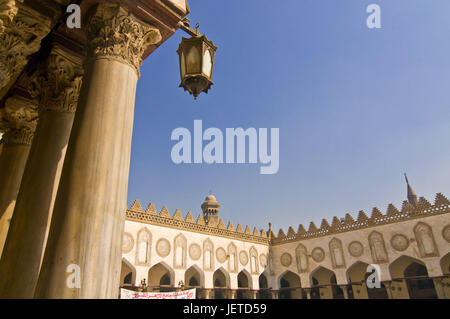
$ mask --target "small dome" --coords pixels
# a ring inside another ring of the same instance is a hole
[[[210,194],[211,195],[208,195],[205,199],[205,201],[210,202],[212,201],[215,202],[217,201],[215,196]]]

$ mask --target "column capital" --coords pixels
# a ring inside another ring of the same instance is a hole
[[[72,113],[76,111],[82,80],[83,71],[81,59],[69,53],[59,46],[54,45],[50,52],[42,74],[39,76],[41,79],[41,95],[40,102],[42,110],[61,112],[67,112]]]
[[[35,131],[38,119],[38,106],[26,99],[16,95],[6,100],[4,109],[0,109],[0,129],[5,132],[3,138],[6,144],[23,144],[30,145]]]
[[[41,40],[50,32],[51,22],[34,10],[16,1],[12,1],[0,0],[0,88],[6,86],[10,80],[20,72],[28,62],[28,56],[36,52],[40,47]]]
[[[12,22],[14,18],[18,11],[18,7],[16,5],[15,0],[0,0],[0,32],[4,30],[5,23],[6,24],[8,24]]]
[[[87,31],[89,56],[96,58],[102,57],[114,59],[129,64],[134,67],[139,75],[139,69],[142,63],[142,57],[148,46],[159,43],[162,38],[159,29],[141,21],[141,20],[131,14],[123,7],[117,4],[109,3],[100,3],[93,8],[88,17],[88,26]]]

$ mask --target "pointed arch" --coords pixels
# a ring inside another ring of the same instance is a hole
[[[175,278],[174,274],[174,270],[168,265],[163,261],[156,264],[149,269],[148,274],[148,284],[149,288],[153,287],[157,288],[166,287],[173,287]]]
[[[446,255],[441,258],[440,263],[443,275],[450,275],[450,253],[447,253]]]
[[[414,228],[414,232],[419,251],[422,258],[427,257],[434,257],[439,255],[432,230],[432,228],[427,224],[423,222],[418,222]]]
[[[134,266],[125,258],[122,258],[121,273],[120,277],[121,279],[121,286],[129,285],[131,286],[135,286],[136,276],[136,270]]]
[[[139,266],[146,266],[150,265],[151,259],[151,253],[152,235],[150,231],[147,227],[142,227],[138,232],[136,238],[137,243],[136,244],[136,256],[135,264]]]
[[[258,279],[258,284],[259,290],[257,296],[258,299],[270,299],[271,297],[269,283],[267,270],[264,270],[260,275]]]
[[[239,273],[237,278],[238,282],[238,288],[251,288],[253,287],[252,282],[252,278],[250,274],[246,269],[242,269]]]
[[[311,299],[343,299],[344,297],[342,289],[338,286],[335,273],[331,270],[322,266],[317,266],[310,275],[311,287]]]
[[[204,287],[204,274],[202,270],[198,266],[194,264],[186,270],[184,282],[187,287]]]
[[[186,267],[186,259],[187,245],[187,241],[186,237],[182,234],[180,232],[174,239],[174,249],[173,264],[175,269],[185,269]]]
[[[428,271],[424,262],[418,259],[406,255],[402,255],[395,260],[389,265],[389,269],[392,279],[398,279],[400,288],[406,288],[403,293],[397,289],[392,293],[401,294],[400,298],[407,298],[408,296],[412,299],[435,299],[437,296],[433,281],[428,275]]]
[[[348,283],[351,285],[351,292],[354,299],[388,299],[387,289],[383,283],[380,284],[380,288],[367,288],[367,278],[371,273],[367,272],[368,263],[362,261],[358,261],[354,263],[347,269],[346,274]]]
[[[213,277],[213,283],[214,287],[227,288],[231,287],[230,286],[230,277],[227,271],[222,267],[220,267],[214,272]]]
[[[279,297],[281,299],[299,299],[303,297],[302,295],[301,282],[300,277],[296,274],[290,270],[286,270],[279,276],[278,283],[280,288]]]

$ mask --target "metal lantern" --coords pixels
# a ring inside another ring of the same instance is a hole
[[[208,91],[213,84],[212,79],[212,75],[214,64],[215,51],[218,49],[211,41],[207,39],[205,35],[200,35],[198,31],[198,23],[195,31],[184,24],[182,28],[192,36],[189,38],[182,37],[182,40],[177,51],[179,55],[181,84],[178,87],[182,87],[194,96],[194,100],[202,92],[208,93]]]

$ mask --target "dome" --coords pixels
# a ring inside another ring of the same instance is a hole
[[[210,194],[211,195],[208,195],[205,199],[205,201],[210,202],[212,201],[215,202],[217,201],[215,196]]]

